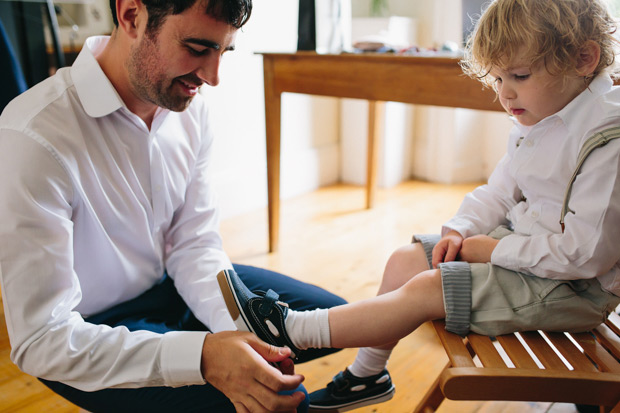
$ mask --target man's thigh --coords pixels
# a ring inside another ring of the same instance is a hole
[[[134,412],[138,411],[159,412],[191,412],[196,411],[207,412],[235,412],[234,407],[225,395],[209,384],[178,387],[149,387],[134,389],[105,389],[93,392],[85,392],[59,382],[54,382],[38,379],[55,392],[73,403],[91,412]],[[138,297],[103,312],[87,318],[87,322],[112,326],[126,326],[130,331],[147,330],[163,334],[170,331],[186,330],[191,331],[208,331],[207,327],[197,320],[187,305],[178,294],[173,282],[168,276],[162,282]],[[276,275],[276,273],[256,271],[248,271],[256,276]],[[302,403],[297,411],[302,412],[307,410],[307,397]],[[307,392],[302,384],[296,391]]]
[[[260,268],[244,265],[234,264],[234,268],[237,273],[246,286],[252,291],[258,290],[263,291],[271,289],[280,295],[280,301],[286,302],[293,310],[300,311],[311,310],[319,308],[329,308],[347,303],[344,299],[317,286],[303,282],[276,272]]]
[[[209,384],[180,387],[176,388],[166,387],[153,387],[133,389],[106,389],[93,392],[85,392],[58,382],[51,382],[38,379],[55,392],[71,402],[91,412],[149,412],[153,413],[162,412],[235,412],[234,406],[222,393]]]

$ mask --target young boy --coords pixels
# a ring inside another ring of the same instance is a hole
[[[578,160],[582,146],[594,135],[606,142],[620,126],[620,89],[612,86],[615,25],[601,0],[496,0],[484,11],[467,46],[463,67],[466,74],[494,87],[502,105],[516,123],[510,135],[507,152],[486,184],[467,195],[456,215],[442,227],[442,236],[414,236],[414,243],[397,250],[388,261],[378,297],[333,308],[300,313],[289,311],[273,292],[258,296],[248,291],[231,270],[217,276],[229,310],[239,329],[252,331],[269,343],[289,346],[295,355],[309,347],[363,347],[352,365],[334,377],[327,387],[310,394],[311,408],[344,411],[389,399],[395,391],[385,365],[396,342],[428,320],[446,318],[446,329],[463,335],[469,331],[492,336],[523,330],[584,331],[599,325],[620,302],[620,138]]]

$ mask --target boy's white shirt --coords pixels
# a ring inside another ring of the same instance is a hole
[[[5,110],[0,120],[0,173],[4,177],[0,185],[0,278],[11,347],[11,359],[23,370],[34,376],[62,382],[86,391],[112,387],[174,386],[205,383],[199,367],[205,332],[171,332],[164,334],[86,323],[81,315],[92,315],[137,296],[162,280],[164,269],[173,277],[178,291],[200,321],[214,331],[235,329],[217,286],[216,275],[219,270],[232,267],[218,235],[219,216],[207,172],[212,136],[203,99],[198,95],[186,111],[178,113],[158,109],[151,130],[124,105],[92,56],[108,42],[106,37],[89,38],[75,63],[28,91]]]
[[[443,226],[442,235],[453,229],[465,237],[488,233],[499,225],[513,225],[515,234],[502,238],[492,254],[491,263],[512,270],[530,273],[543,278],[562,279],[578,279],[597,278],[605,290],[620,296],[620,138],[592,152],[584,164],[574,183],[569,204],[575,214],[569,213],[565,219],[566,228],[563,234],[559,222],[565,189],[576,166],[579,152],[584,142],[595,132],[615,126],[620,126],[620,88],[614,86],[611,78],[604,74],[594,79],[588,88],[561,110],[528,128],[516,123],[510,134],[507,152],[498,164],[487,183],[466,196],[456,215]]]

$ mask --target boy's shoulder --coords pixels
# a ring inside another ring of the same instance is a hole
[[[620,87],[614,86],[602,92],[596,93],[588,99],[580,100],[577,107],[574,107],[562,116],[564,121],[572,132],[582,135],[588,135],[581,138],[585,141],[590,135],[596,132],[614,126],[620,126]]]
[[[608,92],[601,95],[596,101],[598,104],[598,108],[605,110],[606,113],[617,113],[620,117],[620,86],[613,86]]]

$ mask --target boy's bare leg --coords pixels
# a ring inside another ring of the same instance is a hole
[[[331,335],[331,346],[339,348],[380,346],[385,349],[390,349],[403,337],[415,330],[424,322],[445,317],[441,277],[440,270],[429,270],[424,252],[420,244],[411,244],[396,251],[388,262],[382,283],[377,297],[329,309],[329,323]]]
[[[391,256],[386,264],[381,284],[378,291],[377,295],[381,295],[396,290],[401,287],[418,274],[430,269],[427,261],[425,252],[421,243],[412,243],[397,249]],[[391,350],[396,346],[397,341],[376,347],[385,350]]]

